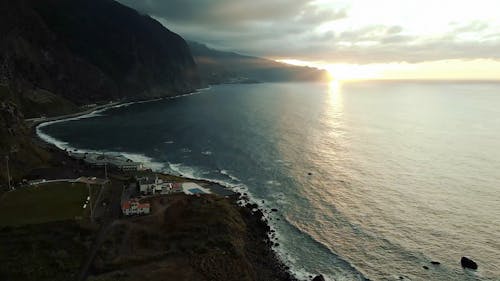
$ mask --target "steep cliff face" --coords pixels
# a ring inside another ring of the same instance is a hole
[[[113,81],[120,94],[124,96],[172,94],[190,91],[198,86],[197,70],[189,49],[185,41],[178,35],[170,31],[149,16],[141,15],[134,10],[111,0],[46,0],[42,1],[32,0],[35,8],[49,28],[57,35],[58,41],[65,45],[72,53],[98,68],[109,78]]]
[[[121,98],[135,98],[173,95],[190,91],[198,87],[199,83],[196,66],[186,43],[181,37],[165,28],[156,21],[112,0],[14,0],[0,2],[0,83],[9,84],[20,100],[20,107],[22,111],[35,116],[43,112],[51,114],[51,108],[36,110],[39,100],[63,98],[66,102],[67,111],[71,110],[71,104],[76,105],[90,102],[111,100]]]
[[[24,117],[18,107],[13,101],[9,92],[8,88],[0,84],[0,172],[0,191],[4,190],[7,185],[7,156],[8,158],[9,168],[8,170],[13,181],[19,181],[23,174],[36,167],[42,166],[47,162],[49,157],[48,153],[44,151],[32,143],[29,128],[25,127]]]
[[[192,91],[200,86],[197,68],[186,43],[181,37],[167,29],[149,16],[141,15],[135,11],[112,0],[2,0],[0,6],[0,186],[6,182],[5,155],[11,155],[10,168],[15,180],[20,180],[30,169],[47,164],[49,154],[32,143],[29,129],[24,123],[24,118],[65,114],[77,111],[79,106],[87,103],[104,102],[120,99],[136,99],[174,95]]]

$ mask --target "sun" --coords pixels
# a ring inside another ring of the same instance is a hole
[[[323,66],[326,71],[327,69],[331,80],[346,81],[353,80],[362,80],[375,79],[380,78],[379,72],[365,65],[343,64],[330,64]]]

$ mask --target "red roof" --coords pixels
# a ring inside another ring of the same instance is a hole
[[[137,208],[150,208],[150,204],[148,203],[138,203],[140,202],[136,199],[130,199],[132,200],[125,201],[122,205],[122,209],[129,209],[131,208],[133,203],[137,204]]]
[[[129,209],[131,206],[131,202],[129,201],[127,201],[123,203],[122,208],[123,209]]]
[[[144,203],[142,204],[138,204],[138,206],[137,207],[142,209],[143,208],[150,208],[150,204],[148,203]]]

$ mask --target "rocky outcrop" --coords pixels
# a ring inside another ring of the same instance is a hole
[[[473,260],[465,256],[461,258],[461,264],[463,268],[466,268],[476,270],[478,267],[477,263],[473,261]]]

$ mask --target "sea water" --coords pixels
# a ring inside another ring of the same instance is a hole
[[[296,83],[213,86],[195,95],[116,108],[84,118],[39,127],[39,133],[61,147],[84,150],[123,152],[133,158],[150,163],[158,170],[221,182],[230,187],[247,193],[264,208],[279,210],[270,214],[270,222],[279,235],[277,251],[300,277],[321,273],[329,280],[361,280],[366,277],[375,280],[500,280],[500,84],[472,82],[415,82],[362,81],[358,82],[334,82],[326,84]],[[477,272],[462,269],[459,260],[465,254],[480,264]],[[439,261],[441,265],[432,265],[429,261]]]

